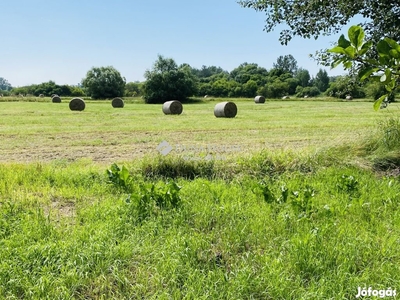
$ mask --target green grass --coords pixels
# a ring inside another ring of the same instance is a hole
[[[250,166],[241,176],[229,181],[218,179],[210,180],[199,177],[193,180],[178,179],[174,180],[180,187],[178,204],[170,207],[157,205],[155,199],[167,191],[164,181],[145,180],[135,172],[127,188],[107,183],[105,174],[83,161],[71,164],[58,163],[19,165],[14,164],[1,166],[0,243],[0,296],[7,299],[171,299],[353,299],[359,287],[371,286],[376,289],[395,288],[400,285],[400,256],[398,252],[400,223],[400,182],[394,177],[377,178],[373,172],[350,167],[327,167],[311,173],[298,171],[276,173],[272,176],[256,178],[250,174]],[[145,216],[139,205],[143,195],[149,196]]]
[[[88,102],[85,112],[69,112],[67,105],[42,102],[0,102],[1,157],[0,172],[0,299],[354,299],[359,288],[400,289],[400,183],[397,172],[400,166],[397,104],[391,105],[390,111],[373,112],[371,103],[362,102],[304,101],[272,101],[259,106],[250,101],[238,100],[239,113],[236,119],[215,119],[212,114],[214,101],[186,105],[182,116],[163,116],[159,105],[131,103],[121,110],[112,109],[109,102]],[[174,145],[240,145],[240,151],[226,154],[223,160],[206,160],[199,148],[190,150],[197,160],[187,160],[173,152],[164,157],[154,150],[162,139]],[[124,167],[110,164],[122,160]],[[135,149],[144,151],[142,156]]]
[[[0,102],[0,161],[48,161],[54,159],[76,160],[82,158],[89,158],[98,163],[108,164],[117,161],[121,162],[143,157],[147,154],[155,155],[157,145],[164,140],[175,146],[179,145],[194,146],[237,145],[241,150],[240,156],[251,153],[256,153],[263,149],[275,150],[281,149],[312,152],[324,147],[336,146],[351,141],[357,142],[372,130],[381,121],[398,110],[398,104],[392,104],[389,110],[373,111],[371,102],[293,101],[269,101],[264,104],[256,105],[251,99],[245,100],[237,99],[238,115],[233,119],[215,118],[212,111],[217,100],[185,105],[183,114],[179,116],[167,116],[161,113],[161,105],[148,105],[141,103],[129,103],[122,109],[113,109],[109,101],[89,101],[84,112],[71,112],[68,108],[68,103],[55,104],[46,102]]]

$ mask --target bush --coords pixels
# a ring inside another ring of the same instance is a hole
[[[152,70],[146,71],[145,76],[146,80],[143,86],[143,96],[146,103],[163,103],[170,100],[178,100],[182,102],[191,96],[195,95],[197,90],[197,83],[196,79],[188,66],[178,67],[174,60],[170,58],[165,58],[159,54],[157,62],[155,62]]]
[[[366,95],[370,98],[374,98],[372,99],[377,100],[382,96],[385,95],[387,92],[386,88],[381,84],[377,82],[369,82],[365,87],[365,91]],[[389,97],[389,102],[394,102],[395,100],[395,96],[393,92]]]
[[[305,96],[314,97],[320,95],[320,91],[317,87],[313,86],[309,87],[304,87],[298,86],[296,89],[296,97],[301,97],[301,98]]]
[[[102,67],[98,68],[95,67],[88,71],[86,77],[82,81],[83,86],[86,90],[87,95],[95,99],[102,99],[118,97],[123,97],[126,81],[116,69],[111,66],[106,67]]]
[[[365,97],[365,93],[361,87],[358,79],[348,76],[340,76],[335,80],[337,81],[332,82],[326,92],[327,95],[333,97],[345,99],[347,95],[351,95],[354,98],[363,98]]]

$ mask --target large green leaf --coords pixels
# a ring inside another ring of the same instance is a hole
[[[345,49],[344,50],[347,55],[351,58],[353,58],[351,59],[355,58],[356,50],[356,48],[352,46],[350,46]]]
[[[399,52],[400,52],[400,45],[394,40],[386,37],[385,36],[384,41],[386,41],[390,47]]]
[[[386,40],[382,40],[378,42],[377,47],[378,54],[381,56],[389,56],[390,54],[391,47],[390,46]]]
[[[348,31],[348,34],[350,41],[355,47],[357,49],[362,45],[364,38],[365,34],[363,29],[359,26],[357,25],[353,25],[355,26],[351,26]]]
[[[344,48],[346,48],[350,46],[351,45],[350,41],[347,40],[343,34],[342,34],[339,39],[338,42],[338,46]]]
[[[358,55],[362,56],[363,55],[372,47],[373,43],[372,41],[367,41],[369,42],[364,43],[358,53]]]
[[[378,68],[375,68],[371,66],[369,66],[360,70],[359,74],[358,75],[361,81],[362,81],[368,78],[370,75],[379,70]]]
[[[346,54],[345,49],[343,47],[337,46],[333,48],[328,50],[328,52],[342,54]]]
[[[386,94],[382,96],[377,100],[375,101],[373,106],[375,111],[379,110],[380,107],[382,103],[388,96],[388,94]]]

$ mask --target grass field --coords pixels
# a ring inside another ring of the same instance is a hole
[[[0,102],[0,299],[355,299],[359,288],[385,291],[387,297],[400,290],[400,154],[400,124],[397,104],[391,104],[390,110],[373,111],[371,102],[301,101],[271,101],[257,106],[250,100],[237,100],[238,116],[233,119],[216,119],[213,114],[214,101],[185,104],[182,116],[164,116],[159,105],[145,105],[134,99],[122,109],[113,109],[109,102],[88,102],[84,112],[70,112],[67,103],[55,104],[44,102]],[[174,148],[166,157],[158,153],[156,146],[166,140]]]
[[[236,145],[245,153],[258,152],[263,149],[281,149],[312,150],[359,139],[376,126],[377,122],[391,113],[385,110],[378,112],[372,111],[370,102],[277,101],[256,105],[250,100],[237,100],[238,114],[234,119],[214,118],[213,111],[216,101],[185,105],[183,114],[179,116],[167,116],[162,113],[160,105],[149,105],[137,103],[129,103],[122,109],[113,109],[109,102],[88,102],[84,112],[70,112],[67,103],[55,104],[47,102],[0,102],[0,160],[21,162],[26,161],[47,161],[57,159],[75,160],[81,158],[89,158],[95,162],[106,163],[117,161],[128,161],[149,154],[157,154],[156,146],[164,140],[173,145],[198,146]],[[398,105],[391,105],[391,112],[398,112]]]

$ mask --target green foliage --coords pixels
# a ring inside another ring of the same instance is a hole
[[[104,99],[117,97],[121,97],[124,95],[124,91],[126,82],[125,78],[121,76],[120,72],[111,66],[106,67],[94,67],[87,72],[86,77],[82,80],[82,84],[85,89],[87,95],[94,99]]]
[[[233,169],[224,164],[226,174],[247,164],[253,167],[241,170],[243,174],[231,181],[199,178],[169,182],[142,178],[136,181],[129,200],[109,186],[104,177],[103,170],[90,164],[64,162],[33,164],[0,164],[0,299],[299,299],[353,299],[357,293],[357,287],[367,285],[381,289],[400,285],[400,257],[398,253],[399,206],[400,183],[394,176],[380,176],[364,167],[350,167],[338,156],[334,166],[319,163],[320,168],[302,172],[299,164],[293,169],[294,162],[299,160],[298,156],[280,155],[280,161],[271,161],[266,151],[254,157],[236,162]],[[267,170],[262,178],[254,178],[256,168]],[[141,177],[130,169],[133,177]]]
[[[396,117],[386,118],[385,120],[380,122],[379,125],[381,132],[382,136],[381,137],[381,144],[383,148],[389,151],[397,150],[400,149],[400,118]]]
[[[325,92],[329,87],[329,84],[330,80],[328,74],[326,70],[320,69],[316,75],[315,79],[314,80],[314,84],[321,92]]]
[[[321,94],[320,90],[317,87],[313,86],[304,87],[298,86],[298,89],[296,89],[296,97],[300,97],[301,98],[306,96],[311,97],[315,97]]]
[[[137,82],[130,82],[126,84],[125,89],[124,96],[129,97],[137,97],[142,95],[142,93],[143,83]]]
[[[295,78],[299,81],[299,85],[303,87],[305,87],[309,86],[311,77],[308,70],[301,68],[299,68],[295,74]]]
[[[273,64],[273,67],[276,69],[282,70],[283,73],[287,73],[294,74],[297,72],[298,68],[297,62],[295,58],[290,54],[289,55],[279,56],[277,59],[276,63]]]
[[[127,168],[123,165],[121,169],[117,164],[114,163],[107,171],[107,175],[110,183],[111,183],[115,186],[122,189],[127,192],[132,192],[133,188],[134,181]]]
[[[388,94],[387,93],[385,86],[378,82],[374,81],[370,81],[365,84],[364,89],[367,97],[372,99],[377,100],[384,95]],[[389,103],[390,102],[394,102],[395,100],[395,93],[391,93],[388,98]]]
[[[182,205],[182,200],[179,194],[181,187],[177,185],[174,181],[170,181],[162,184],[146,183],[142,183],[140,186],[140,190],[138,194],[132,194],[127,203],[129,204],[132,198],[137,198],[137,205],[138,217],[140,223],[152,216],[157,216],[161,212],[172,209],[177,209]]]
[[[337,185],[338,189],[343,192],[352,194],[353,193],[358,192],[358,189],[359,183],[354,176],[350,175],[342,175],[339,179]]]
[[[157,61],[154,64],[152,69],[145,72],[145,76],[146,80],[143,86],[143,96],[147,104],[148,103],[163,103],[170,100],[175,100],[184,101],[189,97],[195,95],[197,91],[197,81],[192,72],[190,67],[186,65],[178,66],[172,58],[165,58],[159,54]]]
[[[351,26],[348,32],[349,41],[342,35],[339,40],[337,45],[328,51],[336,55],[331,67],[342,64],[347,69],[355,69],[361,81],[368,79],[378,82],[385,88],[387,92],[378,98],[374,104],[374,109],[377,110],[382,107],[382,103],[388,103],[390,98],[393,94],[398,86],[400,81],[400,45],[394,40],[387,37],[382,39],[375,45],[376,49],[372,48],[373,44],[372,40],[365,41],[364,29],[360,26]],[[369,55],[375,49],[377,53],[377,59],[371,59]]]
[[[82,88],[65,85],[57,85],[54,81],[51,81],[38,84],[34,84],[29,86],[25,86],[12,89],[12,93],[17,94],[21,94],[26,95],[28,94],[36,96],[36,97],[42,94],[45,96],[49,97],[54,94],[61,96],[79,96],[83,94]]]
[[[10,91],[12,88],[11,84],[4,78],[2,77],[0,77],[0,91]]]
[[[365,98],[365,93],[361,85],[360,81],[356,78],[352,76],[338,76],[330,85],[326,92],[327,95],[333,97],[345,99],[348,94],[354,98]]]
[[[317,38],[322,35],[328,35],[339,32],[354,16],[361,15],[365,21],[364,23],[368,33],[369,37],[375,40],[385,36],[390,37],[397,41],[400,37],[400,5],[396,2],[385,0],[369,0],[365,1],[359,0],[351,1],[351,3],[345,1],[333,2],[329,0],[295,1],[282,1],[266,0],[262,1],[254,0],[242,0],[238,2],[241,6],[251,8],[266,13],[266,23],[265,28],[267,32],[272,31],[278,25],[285,24],[287,28],[283,29],[280,34],[280,40],[282,44],[286,44],[295,36],[299,36],[305,38]],[[358,41],[362,39],[360,32],[354,32],[353,39]]]

